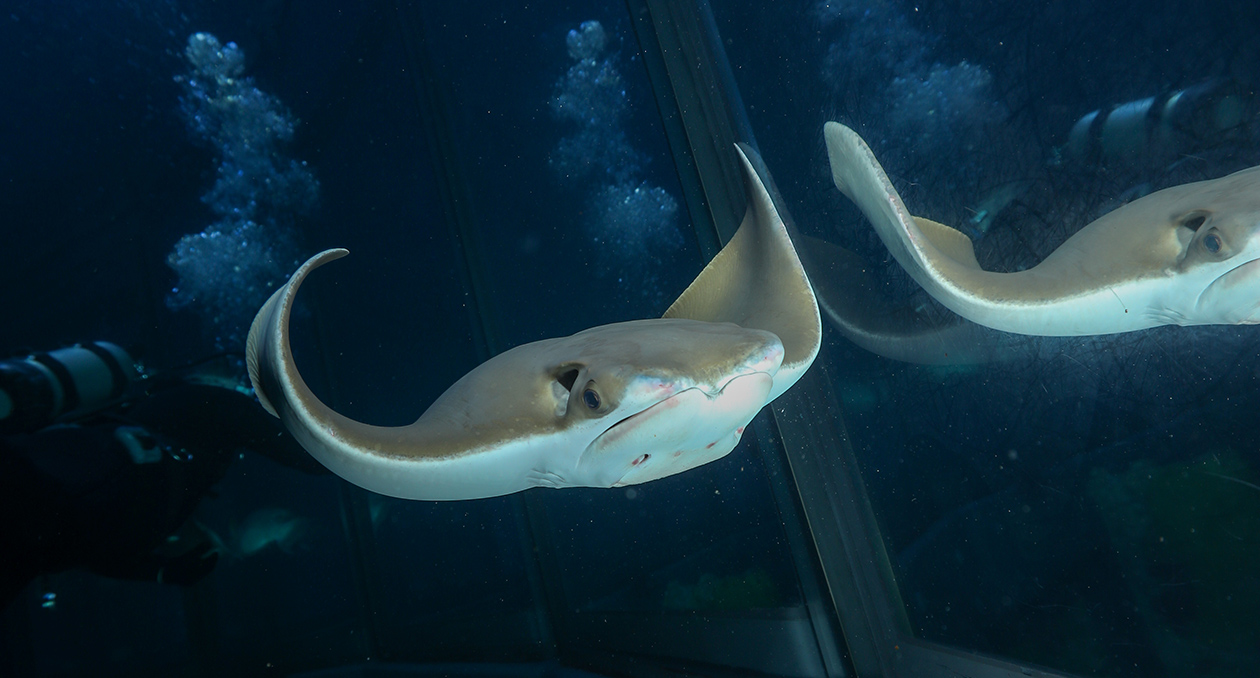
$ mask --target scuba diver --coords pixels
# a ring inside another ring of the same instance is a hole
[[[191,586],[211,572],[220,558],[215,539],[189,518],[200,501],[224,475],[233,459],[247,448],[305,473],[325,473],[252,397],[230,386],[230,379],[209,379],[202,366],[223,356],[172,373],[141,378],[126,350],[107,342],[96,342],[0,362],[0,515],[5,516],[0,532],[6,555],[0,568],[0,608],[5,607],[37,576],[79,567],[107,577]]]

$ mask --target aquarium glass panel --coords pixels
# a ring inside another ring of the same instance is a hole
[[[1158,190],[1216,178],[1260,164],[1257,106],[1256,9],[1222,1],[1156,11],[1138,4],[810,1],[787,3],[714,3],[713,7],[759,146],[801,233],[827,242],[805,246],[815,258],[815,287],[830,306],[824,355],[915,637],[1089,676],[1251,675],[1260,660],[1260,575],[1260,462],[1256,421],[1260,334],[1249,325],[1258,299],[1251,264],[1203,292],[1231,264],[1191,282],[1195,248],[1242,265],[1255,258],[1257,181],[1246,176],[1222,190],[1192,188],[1164,199]],[[952,266],[998,272],[963,289],[982,295],[1001,289],[998,304],[1031,319],[1008,334],[962,321],[909,276],[866,219],[834,184],[822,127],[829,119],[848,125],[864,139],[911,213],[946,225]],[[1028,336],[1063,333],[1105,314],[1113,325],[1087,327],[1084,336]],[[1248,290],[1219,305],[1221,288],[1236,285]],[[1068,303],[1058,320],[1049,320],[1053,303]],[[1067,238],[1101,226],[1108,235]]]

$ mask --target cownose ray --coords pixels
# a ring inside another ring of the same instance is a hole
[[[959,231],[927,219],[911,216],[868,146],[853,130],[831,121],[823,128],[834,182],[864,213],[896,260],[919,285],[950,310],[975,323],[1003,331],[1029,335],[1070,336],[1118,333],[1165,325],[1246,324],[1260,323],[1260,167],[1240,171],[1222,178],[1171,187],[1146,196],[1114,210],[1081,229],[1035,267],[1014,273],[985,272],[977,263],[971,240]]]
[[[333,411],[314,395],[300,376],[290,348],[290,315],[299,286],[314,269],[348,253],[343,249],[330,249],[311,258],[262,306],[251,327],[246,351],[250,377],[262,405],[278,418],[309,453],[339,476],[372,492],[408,499],[459,500],[503,495],[533,487],[620,487],[670,476],[721,458],[736,446],[747,424],[762,407],[793,385],[812,364],[821,343],[820,315],[810,285],[774,204],[741,150],[748,209],[738,231],[660,319],[637,320],[595,327],[570,336],[524,344],[489,359],[456,382],[409,426],[383,427],[357,422]]]

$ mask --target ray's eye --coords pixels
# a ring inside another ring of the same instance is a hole
[[[1203,241],[1204,246],[1210,254],[1218,254],[1222,248],[1223,243],[1219,235],[1213,234],[1209,234]]]
[[[647,454],[642,454],[630,463],[633,466],[637,466],[641,464],[647,460],[651,456]]]
[[[587,407],[593,410],[598,409],[601,403],[601,400],[597,392],[593,389],[587,388],[583,393],[583,400]]]

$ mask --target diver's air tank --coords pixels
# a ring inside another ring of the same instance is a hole
[[[69,419],[96,411],[120,399],[130,382],[137,377],[134,361],[124,349],[110,342],[99,341],[13,359],[0,361],[0,435],[35,431],[60,419]]]
[[[1146,158],[1161,162],[1182,153],[1192,152],[1223,132],[1242,125],[1247,115],[1248,103],[1235,83],[1228,80],[1214,80],[1178,91],[1122,104],[1088,113],[1076,122],[1070,131],[1067,149],[1070,156],[1078,162],[1094,163],[1120,160],[1131,161]]]

